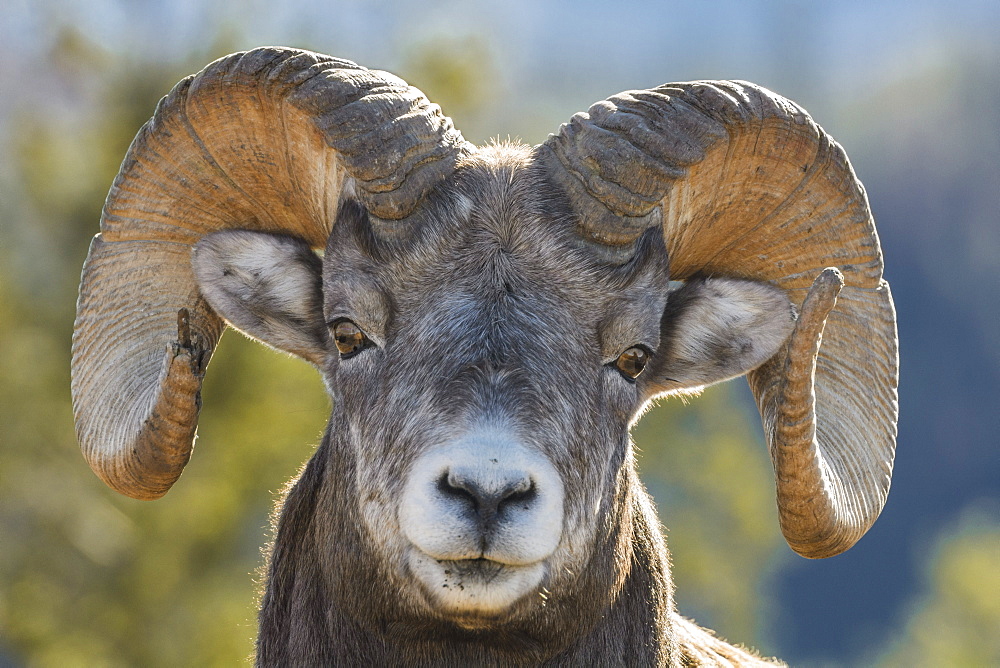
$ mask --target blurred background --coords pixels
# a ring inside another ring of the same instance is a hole
[[[151,504],[117,496],[88,471],[74,439],[69,391],[69,350],[78,276],[106,194],[133,135],[176,80],[229,52],[272,43],[307,48],[394,72],[426,92],[473,142],[510,135],[537,144],[575,112],[618,91],[692,79],[730,78],[756,81],[801,103],[845,148],[870,195],[898,311],[901,346],[901,417],[893,488],[882,516],[862,542],[840,557],[818,562],[795,557],[781,539],[774,506],[773,477],[755,410],[743,380],[710,389],[696,400],[663,402],[634,429],[646,484],[656,497],[673,553],[680,610],[723,636],[801,666],[1000,666],[1000,213],[1000,4],[992,0],[838,0],[720,0],[712,3],[561,0],[230,2],[211,0],[4,0],[0,19],[0,666],[226,666],[245,662],[253,648],[259,569],[273,502],[317,445],[329,408],[319,379],[307,364],[258,348],[233,333],[225,336],[206,382],[198,448],[184,475],[165,499]]]

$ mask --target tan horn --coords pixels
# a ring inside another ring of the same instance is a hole
[[[774,465],[781,528],[790,546],[801,555],[814,558],[836,555],[852,546],[876,520],[888,495],[895,449],[897,413],[898,349],[894,309],[888,284],[882,279],[882,255],[866,195],[842,149],[796,104],[754,84],[722,81],[669,84],[651,90],[626,92],[598,103],[563,127],[538,150],[553,180],[563,188],[579,216],[580,233],[585,239],[625,253],[649,226],[661,225],[670,260],[671,278],[682,280],[697,275],[720,275],[768,281],[784,289],[802,313],[785,349],[747,376],[761,413]]]
[[[224,57],[176,85],[133,141],[108,196],[101,221],[101,233],[94,239],[84,269],[73,336],[72,389],[77,434],[84,454],[94,471],[112,488],[138,499],[161,497],[178,478],[191,453],[199,410],[202,376],[225,326],[200,296],[190,266],[191,247],[205,234],[221,229],[238,228],[297,235],[315,247],[324,247],[347,182],[377,222],[406,221],[426,194],[451,173],[457,160],[472,149],[435,104],[394,76],[310,52],[278,48],[263,48]]]

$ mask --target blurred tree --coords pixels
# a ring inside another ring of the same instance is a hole
[[[470,35],[458,38],[439,38],[413,45],[407,58],[406,79],[412,81],[421,88],[430,99],[437,102],[451,114],[463,115],[476,113],[496,92],[491,86],[494,75],[491,56],[486,44],[479,38]]]
[[[924,589],[912,606],[912,613],[881,658],[878,664],[887,668],[920,666],[955,667],[1000,665],[1000,520],[1000,509],[994,503],[985,508],[974,506],[966,510],[956,529],[944,533],[929,554],[926,565]]]
[[[22,110],[8,128],[16,179],[5,185],[2,235],[0,277],[0,490],[0,642],[14,657],[36,666],[231,665],[250,654],[255,633],[255,595],[250,574],[259,567],[273,498],[317,443],[328,407],[321,385],[302,363],[286,361],[231,334],[213,362],[216,375],[205,384],[204,401],[213,408],[202,422],[197,456],[165,502],[150,504],[129,500],[105,488],[87,469],[74,439],[69,392],[69,344],[77,281],[90,237],[96,232],[102,202],[132,136],[173,83],[211,58],[201,55],[196,64],[167,64],[135,58],[106,61],[101,53],[88,61],[88,42],[81,36],[64,33],[48,56],[53,68],[69,72],[52,96],[73,98],[72,114],[59,105]]]
[[[773,599],[768,594],[769,579],[783,558],[791,558],[779,531],[774,496],[773,472],[759,426],[759,419],[743,380],[709,389],[696,399],[664,401],[644,416],[632,432],[638,448],[642,479],[657,502],[660,517],[667,529],[679,610],[732,642],[750,644],[766,655],[775,651],[764,620],[772,618]]]
[[[488,132],[481,123],[488,105],[501,93],[497,85],[499,79],[488,44],[476,36],[469,35],[456,37],[437,37],[431,40],[419,41],[410,46],[398,75],[409,83],[417,87],[432,101],[440,105],[444,113],[453,118],[455,124],[470,141],[479,142],[485,139]]]

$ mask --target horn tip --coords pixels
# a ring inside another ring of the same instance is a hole
[[[814,287],[820,287],[828,289],[834,289],[838,292],[845,286],[845,279],[843,274],[838,267],[826,267],[816,278],[813,283]]]

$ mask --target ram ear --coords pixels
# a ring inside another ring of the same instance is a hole
[[[792,305],[782,290],[767,283],[729,278],[697,278],[689,281],[678,289],[671,291],[661,321],[661,343],[649,370],[649,379],[655,393],[690,390],[739,376],[763,364],[781,348],[793,329],[795,316]]]
[[[325,363],[332,342],[323,317],[321,280],[323,263],[305,242],[295,237],[238,230],[229,230],[206,235],[196,244],[192,257],[192,264],[200,291],[213,310],[231,325],[249,336],[277,349],[291,353],[321,368]]]

